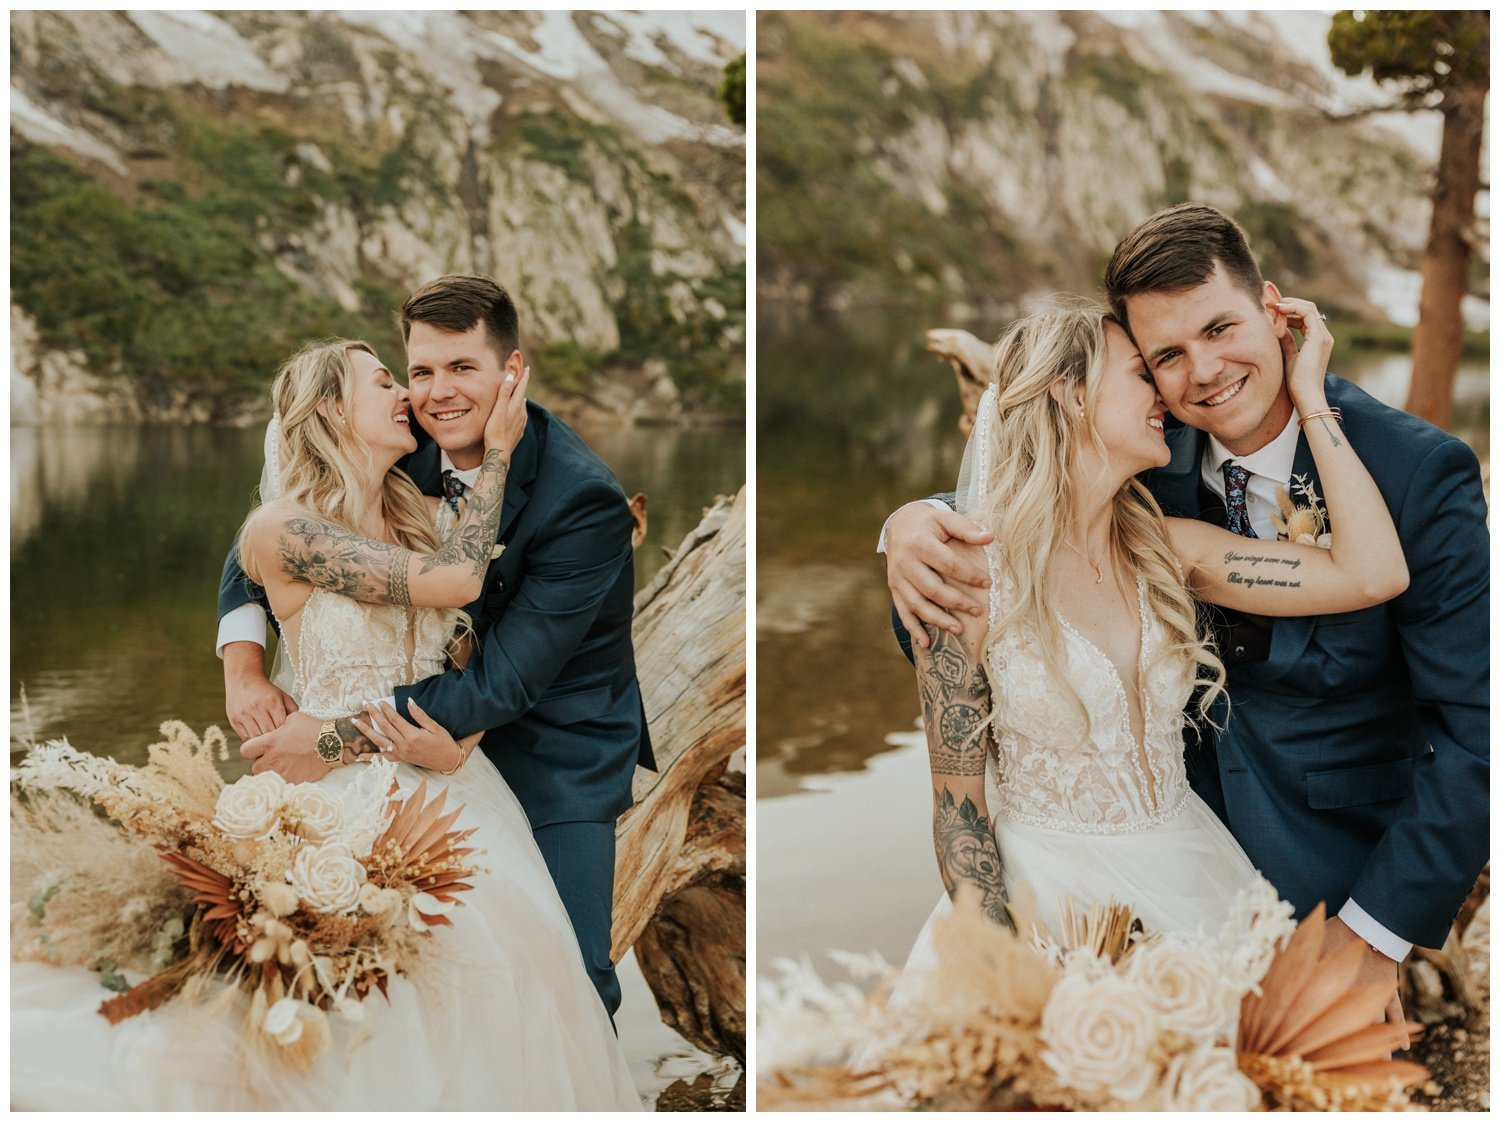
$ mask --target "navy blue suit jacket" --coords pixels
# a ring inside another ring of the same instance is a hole
[[[528,426],[512,458],[497,539],[506,549],[489,566],[480,598],[468,607],[478,640],[466,671],[451,670],[395,692],[401,713],[412,699],[457,738],[485,730],[481,745],[515,792],[534,828],[566,821],[612,821],[631,805],[631,782],[636,764],[654,767],[631,639],[634,590],[631,511],[614,475],[573,430],[540,406],[528,401]],[[220,587],[219,616],[251,600],[264,604],[263,592],[245,577],[231,548]],[[426,442],[399,464],[426,494],[441,493],[440,452],[435,443]]]
[[[1343,411],[1344,431],[1374,478],[1398,528],[1411,578],[1409,590],[1388,603],[1354,612],[1272,620],[1269,650],[1241,658],[1224,649],[1231,703],[1215,715],[1223,732],[1186,730],[1188,771],[1194,788],[1224,819],[1251,859],[1302,917],[1322,900],[1334,914],[1351,895],[1382,926],[1415,944],[1438,947],[1489,854],[1488,608],[1489,544],[1477,457],[1462,441],[1415,417],[1383,405],[1351,383],[1330,374],[1326,396]],[[1167,432],[1173,460],[1143,477],[1167,515],[1198,517],[1205,513],[1199,482],[1205,434],[1173,421]],[[1305,439],[1299,438],[1293,472],[1318,482]]]

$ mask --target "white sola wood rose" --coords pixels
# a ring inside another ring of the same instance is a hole
[[[213,825],[227,837],[236,840],[263,840],[275,833],[280,823],[282,809],[287,799],[288,785],[280,775],[269,771],[259,775],[247,776],[224,788],[217,799]]]
[[[284,812],[287,817],[295,820],[297,833],[311,842],[325,842],[335,839],[343,825],[343,806],[339,799],[322,790],[314,784],[298,784],[290,787],[287,794]]]
[[[1168,1063],[1163,1079],[1165,1092],[1163,1108],[1170,1111],[1216,1112],[1227,1111],[1251,1112],[1261,1100],[1261,1093],[1257,1085],[1239,1070],[1234,1049],[1226,1047],[1196,1048],[1176,1055]]]
[[[1128,959],[1126,977],[1139,984],[1146,993],[1159,1018],[1160,1027],[1191,1038],[1216,1042],[1228,1033],[1238,1009],[1233,994],[1222,982],[1219,958],[1210,948],[1196,945],[1185,939],[1174,939],[1148,943],[1137,948]]]
[[[1100,973],[1084,968],[1070,971],[1053,989],[1043,1012],[1040,1038],[1045,1047],[1041,1057],[1065,1085],[1086,1093],[1105,1092],[1126,1103],[1139,1099],[1154,1082],[1158,1071],[1150,1055],[1160,1030],[1157,1016],[1141,986],[1112,974]]]
[[[288,881],[303,903],[316,911],[333,914],[352,911],[358,903],[361,889],[367,880],[365,870],[344,845],[330,844],[319,846],[307,846],[300,849],[287,875]]]
[[[262,1023],[262,1030],[280,1045],[285,1046],[295,1043],[304,1033],[304,1020],[300,1014],[307,1004],[301,1000],[294,998],[282,998],[270,1006]]]

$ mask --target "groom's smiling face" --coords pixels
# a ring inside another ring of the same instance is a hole
[[[1284,316],[1273,306],[1281,298],[1274,285],[1264,284],[1259,301],[1217,262],[1206,282],[1181,290],[1145,292],[1128,297],[1126,304],[1131,333],[1155,379],[1158,392],[1172,414],[1185,423],[1214,435],[1232,454],[1245,455],[1260,449],[1283,430],[1292,412],[1286,389],[1280,339],[1288,330]]]
[[[507,372],[520,376],[523,362],[519,349],[501,358],[482,320],[464,332],[450,332],[424,322],[412,322],[407,341],[408,372],[412,409],[417,420],[460,470],[480,466],[484,452],[484,428]]]

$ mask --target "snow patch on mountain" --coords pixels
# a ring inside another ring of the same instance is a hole
[[[13,130],[34,143],[64,148],[105,165],[121,176],[128,175],[126,166],[117,151],[95,137],[62,121],[35,103],[20,89],[13,86],[10,91],[11,126]]]
[[[179,82],[197,82],[209,88],[223,88],[232,85],[283,93],[288,87],[288,80],[265,64],[250,45],[225,21],[206,12],[194,11],[132,11],[127,14],[138,28],[156,44],[178,69]]]

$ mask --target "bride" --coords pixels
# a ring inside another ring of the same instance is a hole
[[[11,1102],[21,1109],[437,1109],[634,1110],[641,1106],[608,1015],[585,971],[578,944],[521,806],[473,736],[458,742],[413,707],[424,736],[383,729],[404,795],[425,778],[430,789],[447,785],[449,807],[465,806],[458,826],[472,828],[480,868],[463,903],[434,939],[419,983],[393,978],[388,1001],[372,994],[357,1009],[359,1023],[337,1023],[333,1044],[305,1074],[244,1046],[240,1033],[249,999],[229,991],[222,1001],[177,1001],[112,1027],[96,1011],[103,993],[94,971],[27,962],[12,965]],[[408,394],[364,342],[334,341],[307,347],[284,365],[272,390],[280,431],[270,444],[261,505],[247,521],[239,542],[247,571],[263,585],[282,630],[299,707],[316,716],[339,717],[466,657],[461,606],[477,598],[500,517],[509,458],[525,429],[527,374],[508,380],[484,430],[485,459],[462,515],[425,496],[393,465],[416,446],[407,415]],[[365,765],[340,754],[320,785],[338,791],[355,781]]]
[[[948,896],[974,888],[990,918],[1012,926],[1011,888],[1025,882],[1034,894],[1038,918],[1057,936],[1063,896],[1083,908],[1112,899],[1129,906],[1149,930],[1187,932],[1217,921],[1256,871],[1227,829],[1187,784],[1181,736],[1185,719],[1205,720],[1223,689],[1224,667],[1199,631],[1194,598],[1264,616],[1348,612],[1393,598],[1408,584],[1404,557],[1387,508],[1325,401],[1323,376],[1333,341],[1314,305],[1288,299],[1280,307],[1305,337],[1288,382],[1324,487],[1330,521],[1341,528],[1327,548],[1249,539],[1200,522],[1166,517],[1135,476],[1170,459],[1164,431],[1165,406],[1127,332],[1094,305],[1053,309],[1018,321],[996,346],[995,378],[980,402],[959,485],[959,509],[995,535],[983,558],[992,580],[987,631],[928,628],[929,644],[914,651],[932,772],[934,844]],[[930,919],[911,956],[913,966],[932,962]],[[933,919],[952,906],[944,896]]]

